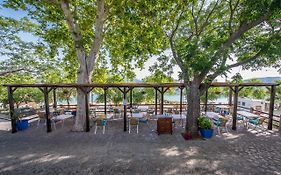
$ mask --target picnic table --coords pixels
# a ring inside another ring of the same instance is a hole
[[[237,111],[237,114],[241,116],[242,117],[246,118],[247,119],[253,119],[261,117],[257,115],[246,111]]]
[[[219,114],[214,112],[208,111],[205,113],[204,113],[207,117],[211,119],[216,119],[221,118],[224,117]]]
[[[130,117],[139,118],[144,118],[145,116],[145,114],[143,113],[132,113],[127,115]]]

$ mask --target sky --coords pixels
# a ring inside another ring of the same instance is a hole
[[[263,69],[259,71],[243,70],[242,69],[241,65],[240,67],[234,68],[227,74],[227,80],[230,80],[232,76],[233,76],[237,73],[239,73],[242,75],[243,79],[249,79],[267,77],[281,77],[281,74],[274,68],[263,68]],[[137,76],[137,79],[141,79],[151,74],[148,69],[155,61],[155,58],[150,58],[145,64],[145,69],[142,70],[138,69],[135,72]],[[180,70],[181,69],[177,66],[174,67],[174,72],[172,76],[173,78],[177,80],[178,78],[178,73]],[[225,76],[221,77],[220,76],[215,79],[220,82],[225,82],[226,78]]]
[[[242,75],[243,79],[248,79],[264,77],[281,77],[281,73],[278,73],[277,69],[271,68],[265,68],[259,71],[255,71],[253,72],[250,70],[242,70],[241,66],[231,70],[231,72],[227,74],[227,80],[230,80],[232,76],[236,74],[236,73],[240,73]],[[136,78],[140,80],[147,76],[151,74],[148,70],[150,66],[154,64],[155,61],[155,57],[154,57],[150,59],[145,63],[145,69],[139,70],[141,69],[137,69],[135,70],[136,76]],[[19,19],[25,16],[26,14],[25,12],[21,11],[17,11],[10,9],[9,9],[4,8],[0,9],[0,16],[13,17],[11,18]],[[19,34],[26,40],[29,40],[34,41],[34,36],[24,33]],[[178,73],[180,70],[178,66],[174,66],[174,73],[172,77],[177,80],[178,78]],[[222,82],[226,80],[225,76],[221,77],[217,77],[217,81],[218,81]],[[0,0],[0,4],[4,1]]]

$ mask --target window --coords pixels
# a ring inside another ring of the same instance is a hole
[[[242,102],[242,106],[245,106],[245,102]]]

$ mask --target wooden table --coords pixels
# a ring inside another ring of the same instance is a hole
[[[157,120],[157,132],[159,136],[159,134],[163,134],[167,133],[172,134],[173,130],[172,124],[173,118],[171,117],[159,117]]]

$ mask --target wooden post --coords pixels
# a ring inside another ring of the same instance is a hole
[[[237,113],[238,99],[238,95],[239,89],[238,91],[238,86],[235,86],[234,89],[234,103],[233,112],[233,116],[232,129],[235,130],[236,130]]]
[[[54,88],[53,91],[53,108],[56,109],[57,108],[57,104],[56,93],[56,88]]]
[[[127,108],[126,110],[127,106],[126,108],[127,103],[126,105],[127,101],[126,103],[126,87],[124,87],[123,95],[124,97],[123,105],[124,107],[124,132],[128,131],[127,130]]]
[[[131,111],[132,109],[133,100],[132,102],[133,99],[133,89],[131,89],[130,92],[130,107]]]
[[[157,109],[158,111],[157,106],[158,106],[157,101],[157,94],[158,88],[155,88],[155,115],[157,115]]]
[[[183,88],[180,88],[180,115],[182,115],[182,93],[183,95],[182,91],[183,93]]]
[[[104,113],[106,116],[107,112],[107,88],[104,88]]]
[[[89,132],[90,130],[90,126],[89,122],[90,124],[89,119],[89,94],[87,90],[85,93],[84,91],[85,95],[85,108],[86,112],[85,110],[86,118],[86,132]]]
[[[232,106],[232,94],[233,92],[231,88],[229,88],[229,106]]]
[[[48,87],[44,87],[43,93],[44,93],[45,109],[46,124],[47,126],[47,133],[52,131],[51,124],[50,115],[49,106],[49,102],[48,93],[49,95]]]
[[[208,88],[206,89],[205,98],[205,115],[207,113],[207,109],[208,97]]]
[[[10,112],[9,110],[11,121],[12,133],[16,133],[17,132],[16,125],[16,118],[14,110],[14,103],[13,94],[13,90],[11,86],[8,86],[8,96],[9,106]]]
[[[276,90],[276,86],[271,86],[270,96],[270,100],[269,113],[268,126],[268,130],[272,130],[273,119],[274,105]]]
[[[163,108],[164,106],[164,87],[161,87],[161,99],[160,110],[160,114],[163,114],[164,110]]]

